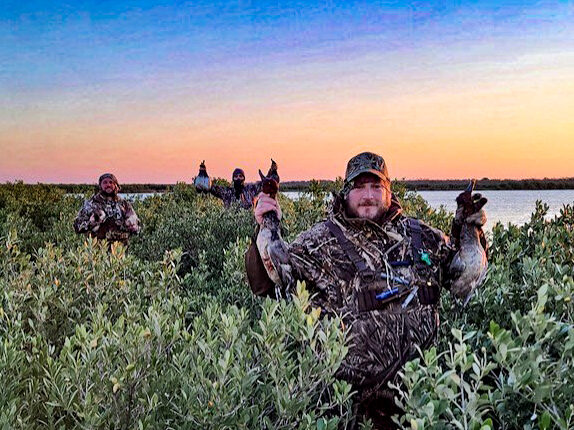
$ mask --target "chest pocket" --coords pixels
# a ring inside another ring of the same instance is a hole
[[[386,308],[389,303],[398,301],[411,293],[412,289],[409,282],[399,277],[380,273],[370,269],[363,257],[360,256],[355,247],[336,224],[329,220],[325,223],[330,232],[336,239],[358,274],[360,279],[360,283],[352,288],[355,302],[354,305],[358,312],[367,312]],[[338,298],[341,298],[341,294],[338,290]],[[341,300],[339,300],[339,305],[341,305]]]
[[[355,291],[357,311],[364,312],[386,309],[389,304],[399,301],[411,293],[412,289],[408,286],[398,286],[390,287],[386,282],[375,282],[365,287],[361,288]]]
[[[412,279],[407,280],[393,274],[376,272],[369,268],[364,258],[360,256],[355,247],[338,226],[329,219],[326,223],[329,231],[336,239],[358,274],[360,279],[360,284],[354,290],[357,311],[362,312],[384,309],[391,303],[402,301],[402,308],[406,307],[416,295],[421,304],[437,304],[440,293],[440,288],[436,282],[430,266],[432,265],[429,254],[424,249],[422,239],[422,229],[419,221],[410,217],[407,222],[411,239],[411,261],[406,263],[413,266],[411,273],[413,274]],[[339,290],[338,297],[342,295]]]
[[[122,213],[120,204],[118,204],[114,202],[105,205],[104,210],[106,214],[107,218],[111,218],[117,222],[121,220],[122,218]]]

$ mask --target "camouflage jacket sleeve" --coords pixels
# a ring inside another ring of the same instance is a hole
[[[432,250],[432,258],[434,266],[439,268],[439,279],[442,287],[448,287],[450,276],[448,270],[450,263],[456,251],[453,247],[449,237],[445,233],[438,229],[431,227],[426,224],[421,222],[423,241],[425,248]]]
[[[256,196],[256,195],[260,193],[262,189],[262,182],[260,181],[252,183],[250,183],[246,184],[245,188],[252,194]]]
[[[223,199],[225,195],[227,190],[230,187],[227,187],[219,185],[212,185],[209,190],[209,193],[215,197],[221,199]]]
[[[102,222],[100,218],[101,215],[93,203],[91,198],[90,200],[85,200],[82,207],[78,213],[73,225],[76,233],[83,233],[91,231]]]
[[[252,207],[256,197],[261,192],[262,188],[262,184],[259,180],[259,182],[246,184],[242,194],[242,206],[246,208]]]
[[[261,190],[261,182],[249,183],[245,185],[239,198],[236,197],[234,187],[227,187],[216,185],[212,185],[209,192],[214,196],[222,200],[225,206],[227,207],[234,203],[239,203],[244,208],[248,209],[252,207],[254,199],[259,193]]]
[[[137,234],[141,231],[141,222],[134,210],[132,205],[128,201],[122,200],[122,210],[124,217],[123,222],[125,227],[130,233]]]
[[[300,234],[289,247],[289,252],[295,278],[299,280],[304,280],[307,284],[307,288],[311,291],[317,288],[322,290],[326,289],[326,284],[335,282],[333,278],[333,270],[334,266],[342,263],[345,258],[343,254],[337,255],[333,252],[333,248],[338,249],[338,246],[333,247],[328,245],[336,243],[336,239],[330,235],[328,230],[322,222],[314,226],[309,230]]]
[[[344,280],[335,275],[335,266],[346,259],[342,253],[338,253],[339,249],[337,246],[323,246],[334,243],[335,239],[331,236],[323,223],[319,223],[309,230],[299,235],[291,245],[287,244],[291,268],[294,281],[305,281],[307,289],[311,292],[323,291],[319,301],[323,302],[325,310],[329,308],[329,301],[335,302],[336,298],[331,296],[333,292],[337,290],[336,285]],[[268,276],[260,257],[254,240],[246,254],[246,270],[251,288],[255,294],[264,296],[269,295],[273,296],[273,283]],[[294,289],[297,284],[281,287]]]

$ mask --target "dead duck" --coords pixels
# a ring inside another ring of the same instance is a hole
[[[205,164],[205,160],[203,160],[200,165],[199,172],[197,176],[195,177],[193,182],[195,187],[198,189],[205,190],[209,190],[211,186],[211,180],[207,173],[206,167]]]
[[[267,178],[275,180],[275,181],[278,185],[280,181],[280,178],[278,174],[278,166],[276,162],[272,159],[271,160],[271,165],[269,170],[267,174]],[[260,174],[261,176],[261,171]]]
[[[281,294],[281,287],[287,289],[292,281],[288,250],[286,245],[281,236],[279,218],[275,212],[268,212],[263,215],[263,220],[260,226],[260,230],[257,237],[256,244],[264,265],[269,276],[276,286],[276,295]],[[262,192],[275,199],[278,191],[278,183],[273,177],[273,169],[276,174],[276,163],[275,169],[271,168],[267,177],[259,169],[259,173],[262,183]]]
[[[465,191],[458,196],[456,200],[459,207],[462,207],[464,221],[460,227],[460,237],[457,242],[458,250],[453,259],[450,265],[450,271],[454,276],[455,280],[451,286],[451,291],[455,296],[464,300],[464,304],[467,303],[476,287],[482,283],[486,275],[488,264],[485,250],[481,243],[482,236],[480,228],[484,223],[484,212],[481,210],[488,200],[478,194],[472,195],[475,184],[475,180],[471,180]]]

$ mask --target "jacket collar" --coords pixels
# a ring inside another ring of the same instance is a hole
[[[120,198],[117,194],[113,196],[108,197],[103,195],[101,192],[97,192],[94,197],[95,200],[102,202],[109,202],[111,201],[116,202],[120,200]]]

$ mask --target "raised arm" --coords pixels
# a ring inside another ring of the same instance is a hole
[[[261,192],[257,198],[254,210],[254,215],[258,225],[255,238],[251,243],[245,257],[246,270],[249,283],[254,294],[264,296],[274,296],[276,283],[271,278],[270,273],[273,274],[274,270],[273,262],[268,252],[260,252],[258,245],[264,241],[268,241],[267,235],[269,234],[268,227],[264,226],[265,222],[265,215],[273,213],[277,217],[277,221],[281,219],[281,209],[277,200]],[[286,249],[287,244],[283,243]],[[289,287],[281,285],[284,288]]]

